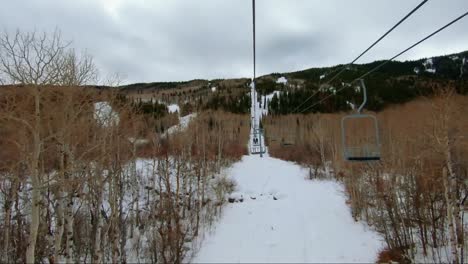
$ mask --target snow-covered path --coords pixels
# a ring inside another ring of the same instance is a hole
[[[292,163],[268,157],[246,156],[229,170],[229,176],[237,181],[238,196],[242,195],[245,201],[227,205],[220,220],[212,233],[207,235],[198,254],[193,261],[198,263],[243,262],[281,262],[285,263],[298,262],[375,262],[379,250],[383,245],[382,238],[362,223],[357,223],[352,219],[350,210],[345,203],[343,188],[340,184],[329,181],[306,181],[307,171]]]

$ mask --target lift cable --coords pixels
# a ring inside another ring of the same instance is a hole
[[[256,100],[256,15],[255,4],[255,0],[252,0],[252,24],[253,32],[252,30],[253,36],[252,34],[253,43],[252,41],[253,47],[253,68],[252,89],[252,98],[251,98],[253,110],[253,122],[252,127],[254,131],[257,129],[256,125],[257,127]]]
[[[357,57],[351,62],[345,65],[343,65],[341,70],[324,84],[322,85],[327,85],[329,84],[344,72],[348,67],[354,63],[371,49],[382,40],[390,33],[407,19],[425,4],[429,1],[428,0],[424,0],[397,23],[384,34],[365,50]],[[302,103],[294,109],[291,113],[295,112],[306,103],[320,91],[318,90],[317,90]]]
[[[390,62],[417,46],[423,42],[437,34],[455,23],[463,18],[468,15],[468,11],[463,14],[450,22],[419,41],[397,54],[391,58],[383,62],[377,66],[361,76],[355,79],[346,85],[339,89],[333,94],[331,94],[325,97],[316,103],[302,110],[301,113],[302,113],[310,109],[315,106],[320,104],[329,98],[336,95],[338,93],[346,88],[351,86],[354,83],[366,77],[379,69]]]

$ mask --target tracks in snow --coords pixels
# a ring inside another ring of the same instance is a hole
[[[229,176],[237,182],[238,195],[245,197],[243,202],[229,204],[225,207],[223,215],[212,233],[208,235],[194,261],[206,263],[233,262],[375,262],[379,250],[383,245],[382,238],[362,223],[356,223],[351,216],[350,209],[346,206],[342,185],[331,181],[315,181],[305,180],[308,171],[292,163],[269,157],[246,156],[229,170]]]

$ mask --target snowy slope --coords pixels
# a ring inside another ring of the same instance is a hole
[[[164,137],[168,134],[170,135],[171,134],[178,132],[184,131],[188,126],[191,120],[197,117],[197,113],[193,113],[179,118],[179,124],[173,126],[167,129],[167,131],[161,136]]]
[[[268,157],[262,158],[258,156],[246,156],[229,170],[229,174],[238,184],[237,198],[242,195],[244,202],[228,204],[216,228],[204,241],[199,252],[193,261],[198,263],[243,262],[341,262],[375,262],[378,252],[383,246],[382,238],[362,223],[356,223],[351,216],[350,210],[345,203],[343,187],[339,183],[328,181],[315,181],[305,180],[308,171],[292,163]]]

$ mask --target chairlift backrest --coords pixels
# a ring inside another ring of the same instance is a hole
[[[377,118],[373,115],[367,114],[362,114],[354,114],[343,117],[341,122],[342,132],[343,154],[345,160],[352,161],[375,161],[380,160],[380,146],[379,129],[378,122]],[[372,131],[368,131],[374,136],[374,142],[366,142],[365,144],[361,144],[357,146],[350,144],[347,139],[349,122],[359,122],[359,120],[363,120],[366,119],[372,124]]]
[[[381,158],[379,131],[378,120],[374,115],[366,114],[361,113],[367,101],[367,96],[366,87],[363,80],[361,78],[361,86],[363,93],[363,102],[358,109],[356,114],[348,115],[342,118],[341,123],[342,134],[343,154],[344,159],[348,161],[364,162],[371,161],[379,161]],[[358,146],[350,145],[347,141],[347,136],[349,131],[347,130],[348,124],[346,123],[353,122],[355,123],[365,119],[371,122],[373,131],[370,132],[374,136],[375,142],[367,142]]]

